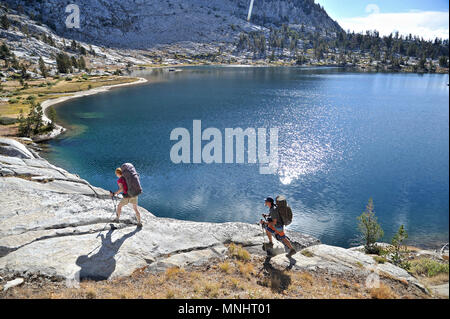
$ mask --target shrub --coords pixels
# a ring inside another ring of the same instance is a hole
[[[379,264],[383,264],[387,261],[386,258],[379,256],[373,256],[373,259]]]
[[[449,274],[449,264],[439,262],[430,258],[423,258],[416,260],[412,260],[410,270],[413,274],[420,275],[424,275],[428,277],[432,277],[442,273],[445,274]]]
[[[314,256],[312,252],[306,249],[305,249],[301,251],[301,254],[307,257],[312,257]]]
[[[0,117],[0,125],[7,125],[14,124],[18,122],[18,119],[14,118],[4,117]]]
[[[96,297],[96,293],[93,289],[89,289],[86,293],[86,298],[89,299],[95,299]]]

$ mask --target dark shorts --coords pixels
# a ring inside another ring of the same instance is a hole
[[[267,229],[270,233],[274,234],[277,240],[281,240],[285,238],[286,238],[286,236],[284,232],[283,226],[279,227],[272,228],[271,226],[267,225],[265,225],[266,231]]]

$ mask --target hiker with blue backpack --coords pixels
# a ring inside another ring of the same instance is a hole
[[[124,163],[121,167],[116,169],[115,173],[117,177],[118,190],[115,192],[110,191],[111,198],[112,197],[116,196],[123,192],[123,198],[119,203],[117,207],[116,217],[114,222],[119,222],[120,217],[121,213],[122,207],[128,204],[132,204],[134,210],[136,214],[137,222],[138,227],[142,227],[141,218],[137,205],[138,203],[138,195],[142,193],[142,189],[140,185],[139,176],[136,171],[134,167],[131,163]]]
[[[287,202],[284,196],[276,196],[276,205],[272,197],[267,197],[265,200],[265,204],[269,209],[269,215],[263,214],[265,220],[261,220],[260,222],[262,226],[266,231],[269,240],[269,244],[265,244],[264,250],[273,248],[273,243],[272,239],[274,235],[277,240],[281,241],[290,249],[288,255],[286,256],[290,257],[296,253],[296,251],[285,234],[284,227],[290,224],[292,220],[292,212],[291,208],[287,204]]]

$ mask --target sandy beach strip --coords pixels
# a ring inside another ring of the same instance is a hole
[[[124,86],[135,85],[145,83],[149,81],[145,78],[139,77],[137,81],[125,83],[103,86],[91,89],[84,91],[79,91],[70,96],[66,96],[53,99],[46,100],[41,103],[41,105],[43,112],[43,116],[42,118],[45,123],[51,122],[47,116],[46,111],[50,106],[58,104],[64,102],[68,100],[86,96],[92,95],[103,92],[106,92],[113,88]],[[43,141],[47,140],[52,139],[66,131],[65,128],[55,123],[55,129],[51,132],[47,134],[38,136],[35,141]]]

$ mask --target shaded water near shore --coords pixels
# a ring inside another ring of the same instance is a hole
[[[264,197],[285,194],[294,212],[294,221],[288,228],[316,236],[325,243],[347,247],[355,243],[357,236],[357,217],[362,213],[369,198],[373,197],[377,216],[385,232],[385,241],[389,241],[400,225],[404,224],[410,236],[410,243],[432,247],[448,240],[449,192],[449,103],[448,75],[386,74],[345,72],[339,69],[197,67],[177,72],[162,70],[138,74],[152,80],[147,84],[114,89],[109,92],[68,101],[56,109],[62,124],[74,128],[51,143],[50,151],[44,155],[53,163],[80,175],[94,185],[109,189],[116,188],[114,169],[124,162],[133,162],[140,173],[144,191],[138,203],[159,216],[199,221],[218,222],[237,221],[255,223],[266,210],[263,205]],[[175,127],[184,127],[191,131],[194,118],[202,121],[202,128],[215,127],[224,132],[225,128],[279,128],[280,169],[276,175],[259,175],[259,166],[254,164],[173,164],[170,159],[170,149],[175,142],[168,138]]]

